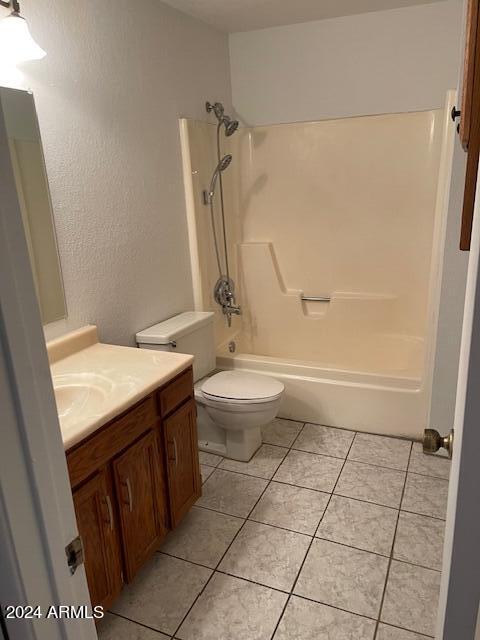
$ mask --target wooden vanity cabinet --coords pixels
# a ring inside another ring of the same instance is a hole
[[[196,500],[200,494],[201,486],[200,472],[198,460],[198,441],[196,423],[196,406],[193,398],[163,421],[163,432],[167,457],[167,472],[171,520],[173,528],[178,524]]]
[[[82,538],[85,561],[85,567],[92,603],[108,608],[119,593],[123,584],[120,547],[117,524],[113,509],[113,489],[106,470],[102,469],[73,494],[74,505],[77,517],[78,528]]]
[[[131,581],[143,564],[159,546],[170,529],[176,526],[201,494],[201,487],[192,370],[189,369],[87,438],[67,452],[67,460],[79,532],[83,542],[86,573],[93,605],[110,606],[120,591],[124,581]]]
[[[157,433],[151,431],[130,447],[113,462],[113,467],[123,541],[124,545],[126,577],[129,582],[138,570],[150,556],[167,533],[164,514],[166,509],[165,498],[162,494],[159,476],[161,469]]]

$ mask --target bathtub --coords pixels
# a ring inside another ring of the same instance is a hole
[[[270,375],[283,382],[285,389],[279,416],[290,419],[373,433],[417,439],[421,438],[428,414],[428,396],[421,378],[416,371],[407,369],[400,372],[369,372],[344,369],[311,362],[242,353],[231,354],[223,348],[217,356],[217,366],[222,369],[234,369]]]

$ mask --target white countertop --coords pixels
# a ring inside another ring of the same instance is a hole
[[[96,327],[89,326],[47,344],[51,365],[51,371],[57,402],[61,432],[65,449],[69,449],[97,429],[190,366],[194,360],[192,355],[141,349],[104,344],[98,342]]]

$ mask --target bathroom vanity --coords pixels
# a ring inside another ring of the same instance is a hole
[[[82,541],[85,566],[92,604],[109,607],[121,590],[124,582],[129,582],[160,544],[170,529],[176,527],[201,493],[191,357],[180,354],[155,354],[132,348],[98,344],[95,329],[87,328],[79,331],[81,341],[93,342],[51,363],[52,374],[79,532]]]

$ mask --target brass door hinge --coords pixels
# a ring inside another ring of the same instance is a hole
[[[70,573],[73,575],[78,567],[84,562],[84,554],[82,541],[80,536],[78,536],[70,542],[66,547],[65,550],[67,558],[67,563],[70,569]]]

